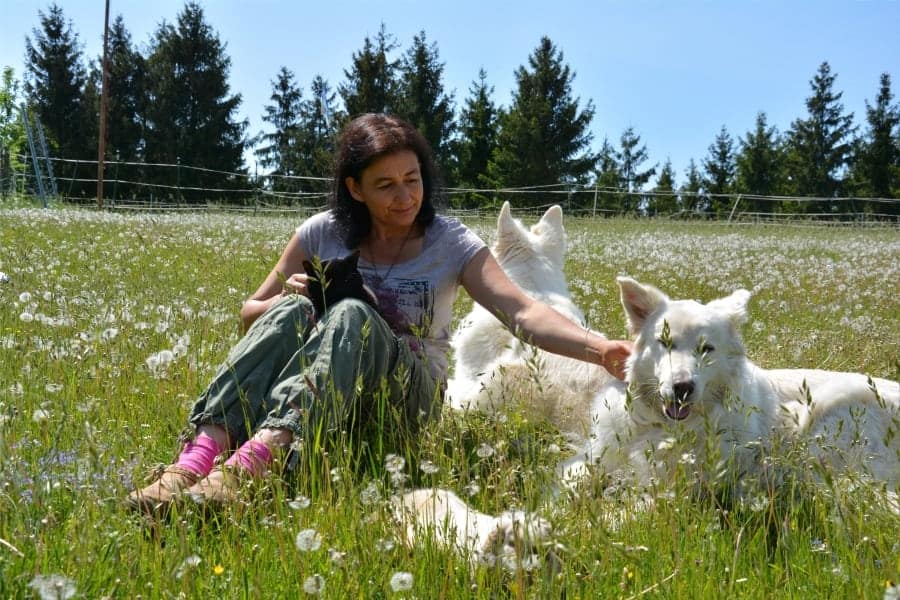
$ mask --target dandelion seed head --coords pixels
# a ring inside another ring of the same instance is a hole
[[[306,578],[303,584],[303,591],[309,595],[319,595],[324,591],[325,585],[325,578],[318,574],[315,574]]]
[[[412,573],[401,571],[395,573],[391,576],[390,585],[392,591],[397,592],[411,590],[413,583],[413,577]]]
[[[46,576],[42,575],[35,576],[27,585],[34,590],[42,600],[68,600],[76,596],[77,589],[74,581],[64,576],[55,574]]]
[[[404,468],[406,463],[405,459],[401,456],[394,454],[388,454],[385,459],[385,469],[390,473],[397,473],[401,472]]]
[[[20,293],[18,298],[20,303],[26,304],[32,301],[32,295],[28,292],[23,292],[21,293]]]
[[[321,535],[314,529],[305,529],[298,532],[295,540],[295,544],[298,550],[302,552],[310,552],[318,550],[321,547],[322,541]]]
[[[360,500],[363,505],[372,505],[380,499],[381,495],[377,485],[373,482],[371,482],[360,492]]]
[[[482,443],[476,451],[477,456],[481,458],[488,458],[492,456],[495,452],[494,448],[490,445],[486,443]]]
[[[22,322],[29,323],[33,321],[34,321],[34,315],[28,312],[29,311],[25,311],[21,313],[20,312],[19,318]]]
[[[293,510],[300,510],[308,508],[311,504],[311,500],[307,497],[303,496],[298,496],[288,502],[288,506]]]
[[[439,468],[432,462],[427,460],[420,463],[419,467],[422,472],[426,474],[434,474],[438,472]]]
[[[379,552],[386,553],[390,552],[394,549],[396,545],[393,540],[383,538],[376,541],[376,548]]]

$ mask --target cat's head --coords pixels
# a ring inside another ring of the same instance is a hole
[[[303,261],[304,270],[309,277],[307,286],[310,299],[315,307],[317,316],[325,313],[328,307],[345,298],[355,298],[364,301],[377,308],[377,302],[373,293],[366,285],[358,269],[359,252],[357,251],[343,257],[314,263],[308,260]]]

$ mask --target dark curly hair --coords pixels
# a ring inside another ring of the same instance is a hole
[[[418,158],[423,187],[423,200],[415,222],[425,227],[431,224],[436,213],[435,202],[439,187],[439,176],[429,144],[418,130],[409,123],[399,118],[385,114],[367,113],[355,118],[346,125],[339,139],[335,160],[332,194],[328,205],[339,227],[345,246],[351,250],[357,248],[371,229],[371,219],[367,206],[354,200],[345,182],[347,176],[359,181],[364,170],[377,159],[383,156],[404,150],[412,151]]]

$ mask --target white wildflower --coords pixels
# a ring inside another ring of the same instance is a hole
[[[486,443],[482,443],[476,451],[477,456],[481,458],[488,458],[492,456],[495,452],[494,448],[490,445]]]
[[[296,537],[295,544],[299,551],[304,552],[310,552],[318,550],[321,546],[322,542],[322,536],[314,529],[306,529],[299,532]]]
[[[28,586],[33,589],[42,600],[67,600],[74,597],[77,593],[77,589],[74,581],[61,575],[48,575],[50,576],[37,575],[29,582]]]
[[[401,456],[394,454],[388,454],[385,459],[385,468],[388,472],[393,473],[399,473],[404,469],[406,460]]]
[[[412,573],[400,571],[393,574],[390,580],[390,587],[395,592],[406,591],[411,589],[413,584],[413,577]]]
[[[438,473],[439,469],[432,461],[424,460],[420,465],[420,469],[423,473],[428,474],[433,474]]]
[[[305,579],[303,586],[303,591],[310,595],[320,595],[324,590],[325,584],[325,580],[320,574],[315,574]]]

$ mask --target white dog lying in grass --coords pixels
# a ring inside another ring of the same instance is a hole
[[[765,370],[754,364],[746,355],[739,329],[746,320],[750,293],[743,289],[706,304],[688,300],[672,300],[655,288],[627,278],[617,278],[635,347],[628,366],[628,383],[612,382],[597,394],[591,409],[593,422],[591,439],[578,454],[561,465],[563,480],[576,481],[592,462],[605,474],[625,473],[639,485],[668,479],[678,462],[710,465],[730,491],[743,495],[742,484],[751,481],[775,486],[782,468],[809,468],[818,481],[836,478],[875,482],[885,489],[895,510],[900,473],[900,383],[853,373],[798,369]]]
[[[553,556],[550,539],[551,527],[547,521],[534,515],[520,511],[506,511],[495,517],[474,510],[452,492],[440,489],[418,489],[393,499],[394,517],[405,529],[407,543],[414,545],[430,535],[438,545],[457,549],[471,558],[474,564],[500,565],[508,571],[515,572],[519,569],[530,571],[540,566],[545,558]]]
[[[477,304],[464,319],[451,340],[455,360],[453,377],[448,381],[447,395],[452,408],[491,411],[514,399],[536,417],[548,419],[564,432],[587,433],[590,421],[587,409],[595,392],[613,378],[607,371],[597,365],[541,351],[515,338],[498,319]],[[496,241],[491,251],[512,281],[528,294],[550,305],[559,312],[582,325],[585,321],[584,314],[572,301],[564,273],[566,242],[562,209],[553,205],[530,230],[511,216],[510,206],[507,201],[502,207],[498,219]]]

